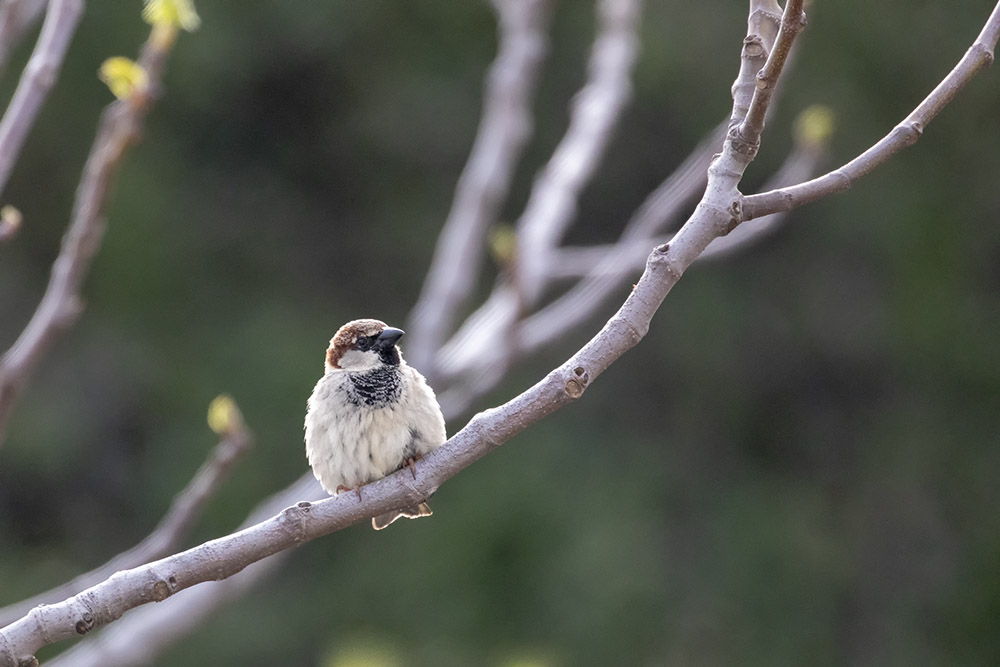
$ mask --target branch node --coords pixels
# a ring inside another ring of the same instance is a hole
[[[85,635],[95,626],[95,620],[93,616],[90,612],[84,612],[74,626],[76,633],[80,635]]]
[[[647,259],[647,270],[654,272],[663,269],[669,274],[671,280],[675,281],[680,278],[683,272],[674,265],[674,260],[670,255],[671,243],[666,243],[657,246]],[[640,334],[635,342],[642,338]]]
[[[152,596],[154,601],[159,602],[168,598],[173,592],[168,582],[162,579],[158,579],[152,586]]]
[[[312,507],[311,503],[305,502],[300,502],[295,505],[284,509],[281,514],[280,518],[280,522],[283,528],[291,535],[292,539],[296,544],[305,541],[306,535],[306,518]]]
[[[573,371],[574,377],[569,378],[564,385],[564,392],[572,399],[576,399],[580,397],[589,385],[590,377],[589,373],[585,367],[581,366],[577,366]]]
[[[748,158],[750,160],[754,159],[759,149],[760,144],[758,136],[758,141],[748,141],[741,133],[742,124],[731,128],[728,134],[728,140],[733,151]],[[761,87],[759,82],[757,87]]]
[[[468,426],[475,425],[476,429],[484,440],[493,448],[499,447],[505,441],[501,438],[499,438],[492,433],[489,426],[490,421],[489,416],[494,409],[489,409],[476,414],[470,421]]]
[[[745,57],[756,58],[765,55],[765,48],[762,40],[759,35],[754,34],[745,36],[743,43],[743,53]]]

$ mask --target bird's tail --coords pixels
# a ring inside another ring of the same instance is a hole
[[[375,530],[381,530],[385,528],[401,517],[405,517],[411,519],[432,515],[433,513],[430,507],[425,501],[417,505],[396,510],[376,516],[372,520],[372,525]]]

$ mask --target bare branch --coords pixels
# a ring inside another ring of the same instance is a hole
[[[637,51],[636,33],[640,7],[639,0],[598,0],[598,30],[590,57],[588,81],[576,96],[567,131],[545,168],[536,180],[524,212],[517,224],[518,236],[513,279],[499,281],[489,299],[468,318],[447,344],[441,345],[434,366],[436,379],[453,378],[464,371],[472,358],[493,368],[506,366],[515,344],[511,335],[524,310],[534,304],[548,283],[546,267],[549,256],[573,220],[580,191],[593,173],[631,90],[630,73]]]
[[[51,0],[36,47],[25,68],[9,106],[0,124],[0,193],[4,190],[14,165],[41,107],[55,83],[66,52],[83,10],[83,0]]]
[[[982,31],[963,57],[945,78],[909,115],[888,134],[863,153],[841,167],[815,179],[796,185],[745,197],[742,203],[742,220],[749,220],[780,211],[786,211],[847,189],[860,178],[866,175],[904,148],[916,143],[926,126],[947,106],[974,75],[994,61],[993,52],[1000,34],[1000,2],[994,8]]]
[[[816,173],[819,165],[826,159],[832,123],[832,118],[827,110],[813,107],[803,112],[796,121],[795,142],[793,149],[777,172],[762,186],[768,190],[803,181]],[[726,235],[715,239],[698,258],[698,263],[729,257],[766,237],[780,226],[786,217],[783,213],[775,213],[760,219],[753,225],[740,225]],[[808,123],[826,124],[825,128],[805,127]],[[817,114],[823,118],[816,118]]]
[[[105,226],[103,216],[112,185],[127,149],[138,141],[142,123],[153,103],[153,94],[158,90],[169,45],[154,45],[152,38],[144,48],[139,63],[146,71],[149,83],[147,89],[108,106],[102,114],[95,139],[76,193],[70,224],[63,239],[60,252],[53,265],[49,283],[39,305],[28,324],[13,345],[0,359],[0,445],[2,445],[5,428],[16,400],[34,369],[57,337],[58,333],[72,324],[82,311],[81,287],[101,240]],[[52,0],[56,3],[79,4],[79,0]]]
[[[790,52],[795,37],[805,26],[805,15],[803,11],[803,0],[787,0],[786,6],[774,44],[768,55],[764,68],[757,73],[755,90],[748,110],[737,131],[740,141],[748,145],[758,145],[764,128],[765,118],[781,74]]]
[[[237,461],[250,447],[253,436],[241,420],[214,448],[187,486],[175,497],[167,513],[153,531],[139,544],[101,566],[49,591],[0,609],[0,626],[6,625],[27,614],[33,607],[69,597],[106,579],[119,570],[132,568],[162,557],[174,551],[188,534],[194,522],[228,476],[229,472]]]
[[[160,604],[140,607],[94,636],[69,649],[47,664],[51,667],[105,667],[112,664],[118,667],[153,664],[160,652],[199,627],[223,605],[246,592],[277,569],[292,552],[286,551],[253,564],[234,576],[221,581],[206,582],[169,599]],[[240,528],[251,526],[302,500],[318,500],[328,497],[311,473],[307,473],[287,488],[264,501],[253,510]]]
[[[637,27],[641,4],[638,0],[598,0],[598,31],[590,57],[588,81],[573,102],[569,126],[565,135],[536,181],[524,212],[518,223],[517,288],[526,302],[531,305],[539,298],[546,283],[545,266],[550,252],[559,243],[575,217],[577,202],[582,189],[594,173],[622,110],[631,95],[630,73],[638,52]]]
[[[537,384],[500,407],[481,413],[442,447],[420,462],[416,481],[405,471],[365,487],[364,499],[359,503],[351,493],[312,504],[303,502],[256,526],[151,564],[122,573],[62,603],[32,610],[31,614],[0,631],[0,667],[12,666],[29,659],[37,648],[112,621],[129,608],[169,596],[196,583],[224,577],[280,549],[286,549],[397,506],[411,504],[429,495],[445,480],[561,406],[579,397],[595,378],[646,334],[651,318],[673,286],[713,239],[728,232],[740,219],[738,182],[753,156],[738,154],[734,141],[725,141],[722,154],[712,163],[706,193],[690,218],[669,243],[657,247],[648,257],[646,269],[620,310],[586,346]]]
[[[33,27],[48,3],[48,0],[1,0],[0,5],[0,74],[4,70],[12,52],[18,45],[26,33]]]
[[[498,14],[499,52],[490,69],[484,97],[482,118],[474,145],[457,187],[451,210],[442,230],[422,293],[410,317],[408,353],[414,364],[425,369],[433,378],[433,354],[441,345],[458,311],[467,301],[475,286],[482,260],[484,237],[489,226],[495,222],[499,208],[507,194],[514,170],[532,133],[533,123],[530,108],[541,64],[547,50],[547,32],[551,10],[551,0],[495,0],[494,5]]]
[[[591,382],[646,333],[650,319],[661,301],[667,264],[654,255],[639,286],[619,312],[590,343],[537,384],[502,406],[477,415],[469,424],[418,464],[416,480],[405,470],[365,487],[360,503],[354,494],[344,494],[314,503],[301,502],[254,526],[155,562],[114,574],[107,580],[57,604],[36,607],[28,615],[0,630],[0,667],[13,667],[45,645],[80,635],[117,620],[125,611],[149,602],[160,601],[195,584],[227,578],[256,561],[357,523],[378,513],[423,500],[435,492],[443,482],[539,420],[582,395]]]
[[[722,123],[703,139],[679,167],[647,197],[630,219],[612,254],[606,255],[592,267],[586,278],[540,311],[520,321],[513,332],[506,336],[507,348],[501,351],[496,344],[484,344],[494,339],[482,333],[503,319],[506,307],[501,300],[511,295],[496,289],[487,302],[475,312],[439,354],[439,369],[442,379],[457,384],[440,393],[441,404],[463,414],[469,405],[497,385],[502,375],[497,369],[559,338],[594,315],[599,307],[624,283],[624,275],[615,273],[615,268],[633,252],[634,243],[644,243],[680,214],[693,198],[704,189],[707,168],[726,135],[727,123]],[[641,261],[647,256],[651,245],[644,245]]]
[[[751,0],[749,13],[747,34],[743,42],[740,70],[731,90],[733,103],[729,127],[736,127],[744,120],[756,89],[756,74],[761,71],[772,48],[780,26],[782,11],[776,0]]]

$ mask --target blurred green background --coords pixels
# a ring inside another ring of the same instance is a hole
[[[996,665],[1000,657],[1000,72],[979,75],[918,143],[846,193],[796,211],[777,235],[733,260],[693,269],[669,296],[643,343],[613,366],[582,398],[447,483],[435,497],[435,517],[376,534],[362,525],[303,546],[280,573],[157,660],[158,665],[289,665]],[[258,440],[200,522],[190,545],[230,531],[257,501],[303,475],[302,416],[330,335],[344,320],[371,315],[402,326],[415,299],[478,122],[483,75],[496,50],[494,17],[486,1],[328,0],[322,2],[200,3],[201,30],[181,37],[142,143],[126,162],[109,214],[110,228],[86,286],[87,312],[47,358],[20,402],[0,457],[0,605],[27,597],[101,563],[145,537],[216,441],[205,425],[206,406],[221,391],[234,394]],[[776,169],[791,144],[791,121],[807,104],[826,103],[839,117],[829,168],[854,156],[895,125],[950,69],[979,32],[990,2],[815,2],[794,70],[745,183],[747,192]],[[602,166],[585,193],[570,243],[609,242],[645,196],[728,111],[746,17],[743,2],[646,2],[633,98]],[[24,228],[0,250],[0,348],[9,347],[44,291],[100,108],[111,99],[95,72],[109,55],[134,55],[147,32],[138,2],[91,2],[61,74],[2,199],[24,211]],[[566,127],[568,102],[583,81],[594,21],[592,2],[558,2],[537,101],[535,139],[522,163],[504,219],[518,216],[535,175]],[[615,302],[561,345],[519,366],[479,410],[519,393],[582,344],[618,306]],[[0,84],[7,100],[32,44],[25,43]]]

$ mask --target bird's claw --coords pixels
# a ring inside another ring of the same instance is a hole
[[[352,491],[356,492],[359,502],[362,502],[362,497],[360,489],[360,484],[358,487],[354,488],[347,487],[343,485],[338,485],[336,489],[337,493],[339,493],[343,491],[348,492]]]
[[[423,457],[418,455],[416,456],[408,457],[404,462],[404,467],[409,467],[412,474],[414,481],[417,478],[415,465],[416,461]]]

